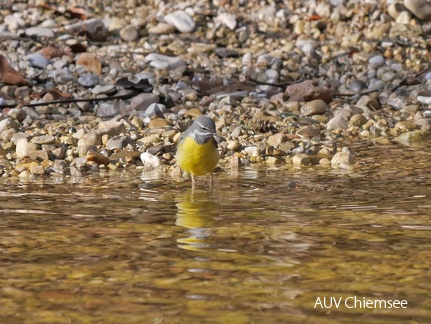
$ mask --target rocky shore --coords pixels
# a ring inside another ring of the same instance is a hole
[[[181,171],[175,164],[175,147],[180,135],[197,115],[206,114],[215,120],[219,134],[226,139],[220,146],[222,152],[221,167],[226,170],[257,164],[282,168],[307,167],[353,170],[360,167],[349,145],[354,142],[370,142],[385,149],[394,144],[412,145],[431,139],[431,77],[429,43],[431,32],[431,1],[269,1],[225,0],[176,2],[172,1],[90,1],[80,8],[79,1],[58,2],[34,0],[1,7],[0,22],[0,173],[2,177],[32,178],[39,176],[84,175],[88,172],[115,172],[143,168],[161,168],[172,176],[181,177]]]

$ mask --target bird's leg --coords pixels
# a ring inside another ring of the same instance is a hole
[[[196,188],[195,187],[196,182],[195,177],[192,173],[191,175],[192,185],[192,189]]]
[[[213,187],[213,175],[214,174],[210,173],[210,179],[209,183],[210,185],[210,189],[214,188]]]

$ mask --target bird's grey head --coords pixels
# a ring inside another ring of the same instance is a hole
[[[216,126],[214,121],[210,118],[206,116],[199,116],[193,123],[189,129],[190,134],[194,139],[197,143],[202,144],[206,143],[214,138],[213,136],[218,136],[216,132]]]

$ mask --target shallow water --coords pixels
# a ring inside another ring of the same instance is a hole
[[[4,178],[0,195],[0,258],[0,323],[282,323],[291,322],[328,323],[352,321],[371,323],[400,322],[431,322],[431,200],[430,147],[408,148],[400,146],[376,147],[357,146],[357,167],[353,173],[319,169],[283,170],[242,170],[235,174],[216,174],[214,190],[207,192],[205,179],[199,179],[198,190],[190,191],[190,181],[174,181],[159,173],[150,173],[93,175],[83,178],[48,179],[26,182]],[[355,297],[360,300],[407,300],[407,309],[347,308],[346,299]],[[342,301],[341,306],[320,307],[324,297]]]

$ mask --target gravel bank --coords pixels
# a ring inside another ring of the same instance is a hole
[[[0,108],[0,176],[26,178],[39,176],[84,175],[88,172],[114,172],[139,168],[161,168],[176,177],[182,173],[175,165],[175,147],[181,133],[197,115],[206,114],[215,120],[219,133],[227,140],[221,143],[222,157],[220,165],[225,171],[256,164],[285,168],[308,167],[353,170],[361,166],[348,143],[369,141],[385,149],[396,142],[411,146],[431,138],[431,76],[429,51],[431,4],[427,1],[286,1],[263,5],[254,1],[154,1],[147,5],[138,2],[89,1],[87,7],[79,7],[72,1],[66,3],[37,0],[1,8],[0,18]]]

